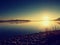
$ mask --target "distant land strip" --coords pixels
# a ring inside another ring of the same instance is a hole
[[[30,20],[0,20],[0,23],[9,23],[7,22],[16,23],[21,23],[30,22]]]

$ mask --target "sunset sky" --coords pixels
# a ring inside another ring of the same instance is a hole
[[[44,17],[47,16],[51,18],[49,19],[53,19],[58,18],[60,17],[60,2],[59,4],[60,1],[53,0],[55,1],[51,0],[50,1],[48,0],[0,0],[0,20],[3,19],[21,19],[25,20],[23,19],[36,20],[40,20]]]

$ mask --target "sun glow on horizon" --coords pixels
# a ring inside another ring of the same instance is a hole
[[[46,16],[45,16],[41,19],[44,21],[49,21],[50,19],[50,17]]]
[[[49,26],[50,22],[51,24],[50,17],[46,16],[44,16],[42,20],[42,25],[45,26]]]

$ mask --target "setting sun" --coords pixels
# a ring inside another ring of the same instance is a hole
[[[44,26],[48,26],[50,23],[50,17],[46,16],[45,15],[42,19],[42,25]]]
[[[42,20],[45,21],[49,21],[50,19],[50,17],[46,16],[44,16]]]

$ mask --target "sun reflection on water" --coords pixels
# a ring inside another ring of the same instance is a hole
[[[50,23],[50,21],[43,21],[41,22],[43,26],[48,26]]]

